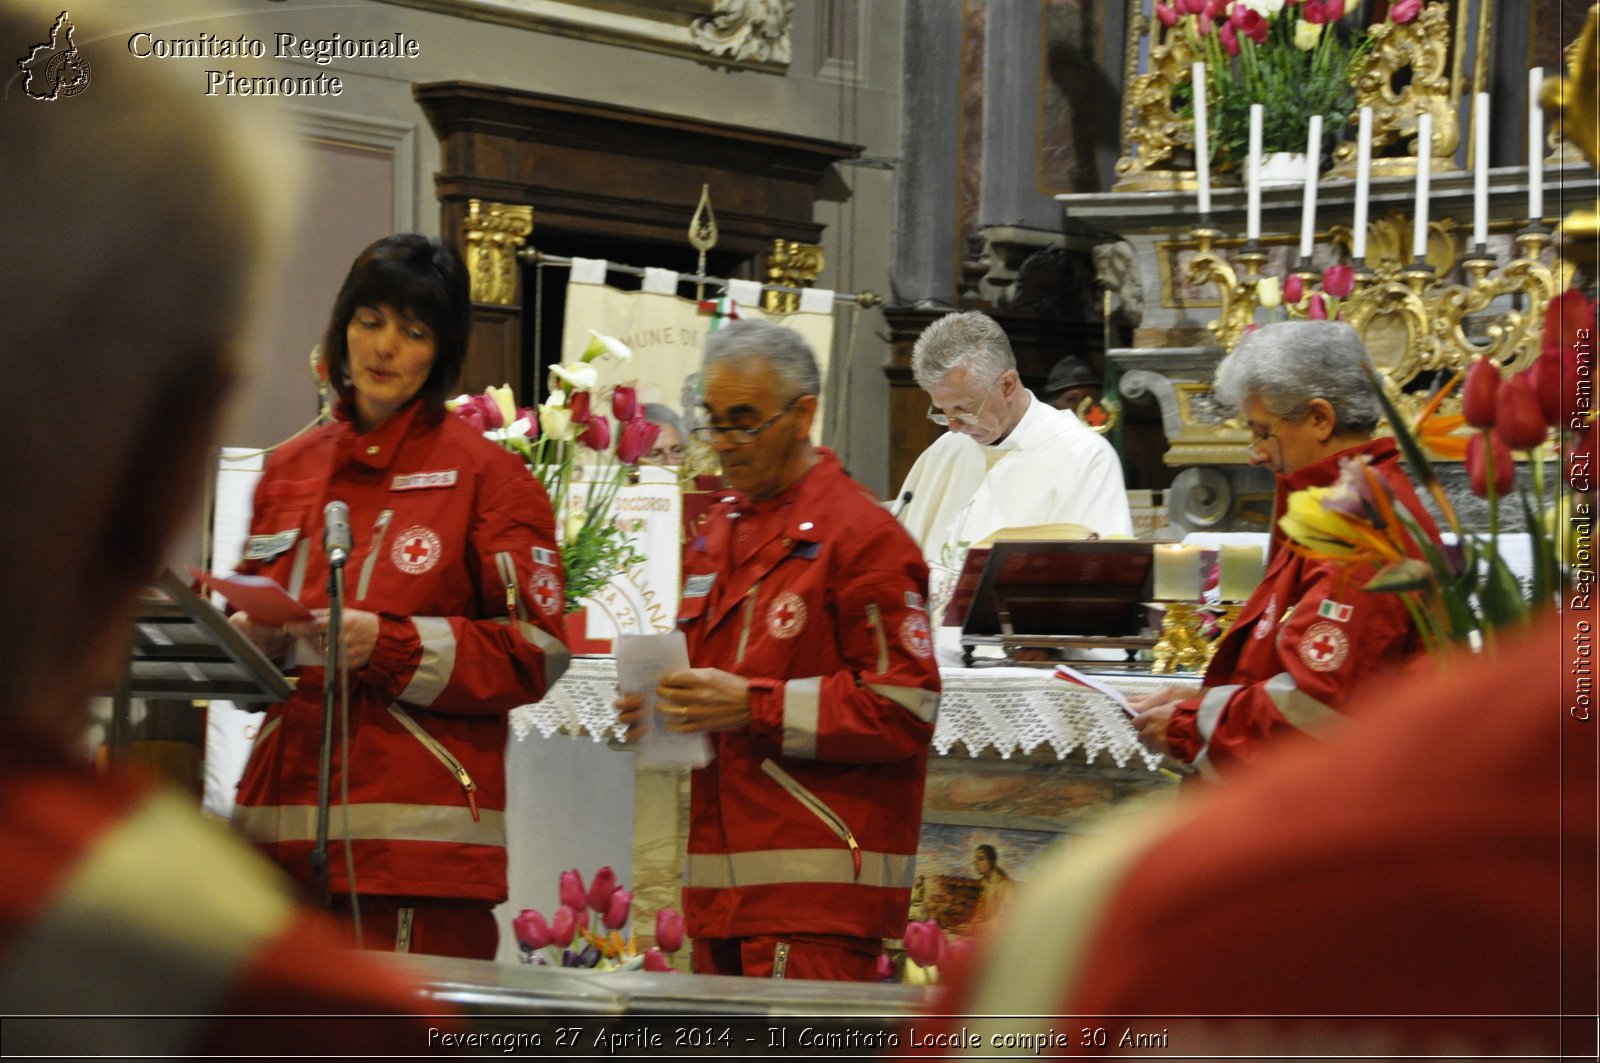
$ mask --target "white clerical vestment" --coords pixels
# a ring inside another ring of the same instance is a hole
[[[932,601],[940,603],[943,590],[959,571],[966,547],[1004,528],[1057,523],[1078,523],[1103,536],[1132,536],[1132,523],[1119,459],[1113,447],[1068,410],[1056,410],[1030,395],[1030,405],[1018,425],[1000,442],[985,446],[957,432],[947,432],[917,458],[897,498],[912,494],[899,515],[904,526],[922,548],[931,572]]]

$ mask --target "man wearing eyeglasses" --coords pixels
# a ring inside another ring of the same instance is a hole
[[[736,321],[710,334],[705,355],[704,425],[693,433],[714,448],[733,493],[714,506],[686,553],[679,625],[686,635],[692,669],[666,675],[655,691],[665,724],[674,731],[709,733],[715,759],[692,774],[690,834],[684,876],[683,905],[697,972],[780,978],[874,981],[883,939],[902,935],[909,906],[928,757],[940,688],[926,609],[927,569],[915,544],[873,495],[847,475],[831,452],[809,441],[821,383],[814,355],[798,332],[763,323]],[[642,698],[624,695],[615,703],[632,739],[643,724]]]
[[[1132,523],[1118,454],[1105,439],[1086,426],[1069,410],[1058,410],[1034,398],[1022,384],[1009,341],[998,324],[982,312],[972,311],[941,317],[926,328],[915,344],[912,363],[915,380],[931,396],[929,419],[949,430],[918,458],[897,497],[905,501],[899,518],[921,547],[933,574],[935,602],[959,571],[967,546],[1005,528],[1068,523],[1081,525],[1103,536],[1132,535]]]

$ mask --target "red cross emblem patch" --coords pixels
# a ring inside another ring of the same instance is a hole
[[[1266,638],[1272,631],[1275,625],[1277,610],[1277,600],[1275,592],[1270,598],[1252,632],[1252,637],[1258,640]]]
[[[789,639],[795,637],[803,630],[807,612],[805,603],[799,595],[791,591],[785,591],[777,596],[770,605],[767,617],[767,623],[770,634],[776,639]]]
[[[909,653],[921,659],[930,659],[933,655],[933,646],[928,621],[923,612],[917,609],[906,616],[900,625],[899,634],[901,643]]]
[[[1300,644],[1299,653],[1305,664],[1314,671],[1327,672],[1337,669],[1349,657],[1350,643],[1344,628],[1337,624],[1321,620],[1308,628]]]
[[[425,573],[437,565],[442,549],[441,539],[434,531],[422,526],[414,526],[402,532],[394,541],[391,551],[391,558],[395,566],[404,573],[414,575]]]
[[[547,618],[559,614],[561,606],[561,590],[559,582],[553,571],[547,568],[539,568],[529,581],[529,594],[534,604],[541,614]]]

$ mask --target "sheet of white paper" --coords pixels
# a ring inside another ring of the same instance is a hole
[[[1124,695],[1119,691],[1094,677],[1081,672],[1064,664],[1057,664],[1055,671],[1058,678],[1088,688],[1111,698],[1130,717],[1137,715]]]
[[[637,744],[640,763],[644,765],[702,767],[712,759],[710,739],[703,733],[684,734],[667,730],[656,707],[655,688],[666,673],[688,669],[690,665],[683,632],[674,630],[656,635],[618,635],[615,646],[618,691],[627,694],[638,693],[645,697],[646,724]]]

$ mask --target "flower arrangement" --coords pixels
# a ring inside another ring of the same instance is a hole
[[[1574,500],[1593,491],[1594,413],[1586,387],[1593,361],[1597,309],[1582,291],[1569,290],[1548,306],[1541,354],[1532,367],[1506,379],[1495,363],[1479,359],[1466,372],[1461,415],[1440,415],[1440,404],[1460,380],[1460,375],[1438,390],[1410,429],[1404,424],[1376,376],[1372,382],[1409,465],[1442,514],[1457,543],[1447,547],[1432,542],[1364,461],[1346,460],[1336,485],[1295,492],[1280,523],[1291,548],[1309,557],[1341,559],[1352,567],[1371,563],[1379,568],[1365,589],[1402,594],[1429,652],[1442,653],[1459,643],[1478,648],[1493,638],[1494,630],[1521,623],[1555,604],[1575,558],[1564,533],[1574,513],[1591,513],[1592,502]],[[1420,441],[1443,456],[1464,458],[1471,490],[1489,503],[1487,535],[1464,530]],[[1531,577],[1525,589],[1500,549],[1500,505],[1515,492],[1531,545]],[[1548,442],[1566,458],[1562,476],[1548,484],[1543,451]],[[1527,453],[1529,476],[1519,479],[1514,452]],[[1463,424],[1476,430],[1464,443],[1456,433]]]
[[[524,964],[611,971],[641,969],[657,972],[673,971],[668,955],[678,952],[684,941],[683,918],[672,908],[656,912],[656,945],[638,952],[631,924],[633,894],[618,883],[610,866],[600,868],[586,889],[580,872],[574,869],[560,873],[560,905],[549,921],[536,909],[524,909],[512,921]],[[590,929],[591,911],[604,932]],[[621,932],[627,927],[626,940]]]
[[[1154,11],[1163,25],[1187,39],[1193,51],[1206,63],[1210,143],[1218,148],[1217,169],[1242,169],[1248,150],[1250,105],[1263,104],[1263,153],[1304,151],[1309,120],[1314,115],[1324,115],[1326,128],[1335,130],[1347,123],[1355,103],[1355,82],[1363,71],[1371,42],[1365,31],[1346,31],[1339,26],[1348,5],[1345,0],[1159,0]],[[1401,0],[1390,7],[1388,18],[1400,24],[1417,18],[1422,0]],[[1184,111],[1192,116],[1192,102]]]
[[[609,397],[611,416],[618,423],[615,431],[595,395],[598,375],[591,362],[607,355],[626,362],[632,351],[618,340],[590,331],[594,338],[577,367],[552,366],[548,401],[534,409],[516,407],[510,386],[491,387],[479,395],[463,395],[447,402],[447,407],[490,438],[523,458],[543,485],[554,507],[566,584],[565,611],[571,614],[619,573],[643,561],[611,516],[617,495],[629,472],[652,449],[661,428],[646,419],[633,387],[615,386]]]
[[[941,969],[948,969],[965,962],[973,947],[970,938],[952,937],[934,920],[913,921],[908,922],[902,937],[907,962],[903,980],[909,984],[921,985],[939,983]]]

